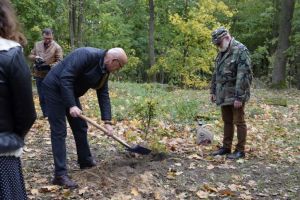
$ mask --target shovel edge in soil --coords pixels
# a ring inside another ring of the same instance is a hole
[[[151,150],[146,148],[139,145],[135,145],[131,147],[131,146],[124,141],[117,137],[118,136],[113,135],[109,135],[107,130],[103,127],[98,124],[89,118],[83,115],[79,115],[79,117],[92,125],[99,129],[103,132],[108,136],[112,138],[127,148],[125,149],[131,152],[136,153],[143,155],[148,155],[151,151]]]

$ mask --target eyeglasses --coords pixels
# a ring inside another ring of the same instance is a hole
[[[46,42],[50,42],[54,39],[51,37],[43,37],[43,40]]]
[[[117,60],[116,61],[118,62],[119,66],[119,68],[122,68],[123,67],[118,59],[114,59],[113,61]]]

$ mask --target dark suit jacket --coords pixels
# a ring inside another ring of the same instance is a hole
[[[91,88],[95,89],[97,93],[98,101],[100,107],[102,120],[111,120],[111,107],[109,95],[108,90],[108,79],[109,73],[106,69],[104,63],[104,58],[107,51],[90,47],[82,47],[84,48],[79,48],[72,52],[53,68],[51,70],[46,77],[43,82],[46,86],[51,88],[58,92],[62,98],[67,108],[71,107],[76,106],[75,99],[83,95]]]

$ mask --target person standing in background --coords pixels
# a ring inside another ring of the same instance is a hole
[[[251,62],[249,52],[246,46],[234,39],[224,27],[221,27],[212,32],[212,41],[218,49],[218,54],[215,60],[215,67],[211,83],[211,101],[222,107],[221,108],[222,117],[224,124],[224,131],[223,146],[218,150],[212,153],[212,156],[228,154],[227,159],[236,159],[245,157],[245,148],[247,132],[247,128],[245,120],[245,105],[250,97],[250,87],[252,80],[252,75]],[[238,141],[234,152],[231,154],[231,150],[234,133],[234,126],[237,126],[237,137]]]
[[[61,47],[58,43],[53,40],[53,31],[49,28],[47,28],[42,31],[42,34],[43,40],[35,43],[34,47],[31,51],[31,54],[29,55],[29,59],[34,62],[33,73],[34,76],[36,81],[36,85],[39,97],[40,105],[43,115],[46,119],[47,115],[47,109],[44,92],[42,88],[42,82],[44,78],[53,66],[55,66],[58,62],[62,60],[63,56],[63,52]]]

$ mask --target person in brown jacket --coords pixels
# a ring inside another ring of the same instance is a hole
[[[29,59],[34,62],[33,72],[33,76],[35,77],[39,98],[40,104],[41,110],[42,108],[43,117],[47,117],[47,111],[44,92],[42,90],[42,82],[44,78],[53,66],[55,66],[58,62],[62,60],[63,56],[63,52],[61,46],[53,40],[53,31],[49,28],[47,28],[42,31],[43,40],[35,43],[34,47],[31,51],[31,54],[29,55]]]

